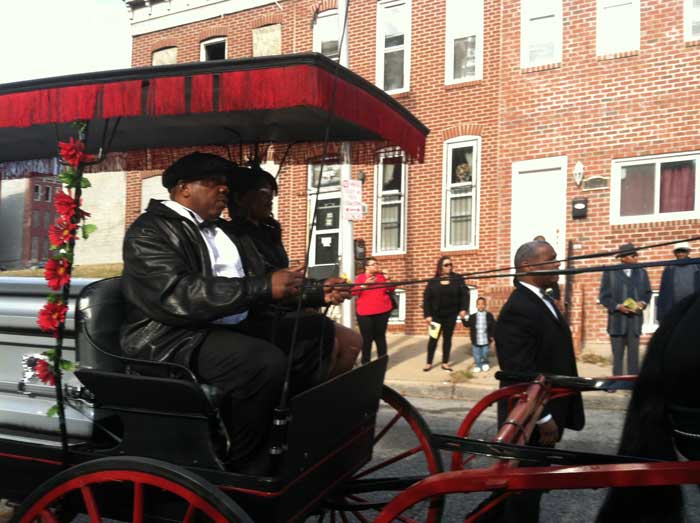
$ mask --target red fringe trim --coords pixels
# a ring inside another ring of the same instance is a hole
[[[139,116],[142,111],[142,80],[127,81],[104,84],[103,88],[102,107],[102,117],[106,119],[109,118],[120,117]]]
[[[152,116],[173,115],[181,114],[185,113],[185,77],[172,77],[170,78],[159,78],[150,80],[147,102],[147,113]]]
[[[213,75],[198,75],[191,78],[190,113],[199,113],[212,112],[214,108],[213,99]]]

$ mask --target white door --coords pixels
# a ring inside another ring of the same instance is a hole
[[[566,236],[565,232],[567,203],[566,192],[566,183],[567,161],[566,156],[517,162],[513,163],[512,178],[511,255],[510,261],[512,265],[515,253],[519,246],[526,242],[533,240],[535,236],[541,235],[553,246],[559,259],[566,258]]]

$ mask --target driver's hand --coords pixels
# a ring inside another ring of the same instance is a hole
[[[330,304],[337,305],[352,297],[351,287],[346,285],[339,287],[337,285],[347,283],[345,279],[338,277],[332,277],[325,279],[323,284],[324,292],[324,300],[326,304]]]
[[[302,286],[304,279],[303,272],[295,270],[283,269],[272,273],[271,277],[272,297],[274,300],[278,300],[298,295]]]

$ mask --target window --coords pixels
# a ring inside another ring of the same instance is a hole
[[[157,50],[152,53],[152,65],[155,66],[161,65],[176,64],[177,60],[178,48],[176,47],[169,47]]]
[[[315,22],[313,32],[313,50],[322,54],[336,61],[339,61],[339,39],[340,31],[338,10],[333,9],[322,12],[318,15]]]
[[[41,199],[41,186],[39,185],[34,185],[34,190],[33,188],[34,194],[34,201],[40,201]]]
[[[281,54],[281,24],[273,24],[253,29],[253,57],[264,56],[277,55]]]
[[[699,184],[697,182],[697,166],[700,159],[700,152],[678,155],[666,155],[658,157],[648,157],[613,161],[612,166],[611,201],[611,223],[616,224],[635,223],[694,218],[698,217]]]
[[[542,65],[560,63],[562,59],[562,9],[561,0],[522,0],[521,9],[521,67],[526,68]]]
[[[402,156],[392,155],[387,155],[382,156],[375,172],[375,214],[374,218],[375,230],[373,246],[375,254],[388,254],[405,252],[404,238],[405,232],[406,173],[407,169]]]
[[[410,62],[411,21],[410,0],[381,0],[378,4],[377,29],[376,84],[388,92],[402,92],[409,90]]]
[[[30,259],[33,260],[38,260],[39,238],[35,236],[34,235],[31,239],[31,252]]]
[[[227,58],[227,43],[225,37],[217,37],[201,42],[200,47],[200,61],[222,60]]]
[[[330,162],[336,162],[338,159],[331,159],[329,162],[323,165],[323,170],[321,164],[310,164],[309,187],[309,191],[312,195],[316,190],[319,183],[319,176],[321,177],[320,184],[320,188],[322,192],[327,191],[335,191],[340,190],[341,174],[341,166]]]
[[[51,223],[51,212],[49,211],[45,211],[44,214],[44,228],[47,229],[48,229]]]
[[[480,138],[475,137],[459,137],[446,142],[444,147],[443,208],[442,247],[447,250],[454,249],[460,249],[476,246],[476,228],[475,223],[477,214],[476,198],[478,183],[479,155]]]
[[[640,45],[640,9],[639,0],[597,0],[597,55],[601,56],[638,50]]]
[[[51,202],[52,198],[52,188],[49,186],[45,186],[43,189],[43,200],[47,202]]]
[[[482,79],[483,75],[483,0],[447,0],[446,11],[446,84]]]
[[[398,304],[398,307],[392,310],[389,317],[389,323],[393,324],[397,324],[404,323],[406,318],[406,295],[404,290],[400,289],[396,289],[395,292]]]
[[[700,0],[684,0],[684,25],[685,41],[691,41],[700,40]]]

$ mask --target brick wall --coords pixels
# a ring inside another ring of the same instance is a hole
[[[520,69],[520,0],[484,0],[484,80],[452,85],[444,83],[445,5],[441,0],[412,0],[411,90],[396,97],[430,128],[424,163],[408,166],[407,254],[378,258],[394,279],[429,278],[441,253],[440,228],[444,141],[459,135],[480,136],[479,249],[450,252],[457,272],[472,272],[511,265],[510,236],[512,163],[531,159],[564,156],[568,158],[566,239],[579,246],[575,254],[613,249],[629,240],[639,245],[695,235],[697,219],[621,226],[610,224],[610,187],[586,193],[572,182],[572,168],[578,160],[584,164],[586,176],[610,176],[612,159],[685,151],[700,150],[699,88],[696,81],[700,67],[700,48],[683,42],[682,1],[641,0],[641,50],[614,57],[595,57],[595,1],[563,0],[563,50],[561,63],[553,67]],[[229,59],[252,55],[252,29],[268,19],[282,24],[282,48],[284,53],[312,50],[312,19],[316,11],[334,7],[334,1],[290,0],[282,2],[282,14],[276,4],[133,38],[133,65],[149,65],[152,51],[170,45],[178,45],[178,63],[199,60],[199,42],[214,36],[227,36]],[[306,245],[308,217],[306,189],[307,167],[287,166],[280,177],[279,218],[284,228],[284,239],[292,259],[302,260]],[[597,302],[599,274],[577,276],[573,283],[571,317],[577,350],[587,343],[605,341],[605,314]],[[350,69],[371,81],[375,80],[375,33],[377,9],[375,0],[352,1],[348,29]],[[355,237],[365,240],[368,252],[372,252],[375,171],[372,165],[353,166],[355,176],[362,169],[367,175],[362,194],[370,209],[365,219],[355,223]],[[423,332],[421,305],[422,286],[407,287],[407,317],[405,326],[390,327],[412,333]],[[490,309],[496,312],[509,293],[509,279],[471,281],[482,295],[490,298]],[[139,213],[142,173],[128,173],[126,224]],[[570,219],[570,201],[579,195],[589,198],[589,217],[583,221]],[[653,250],[642,255],[641,260],[670,258],[670,248]],[[653,287],[658,287],[660,269],[650,271]]]

